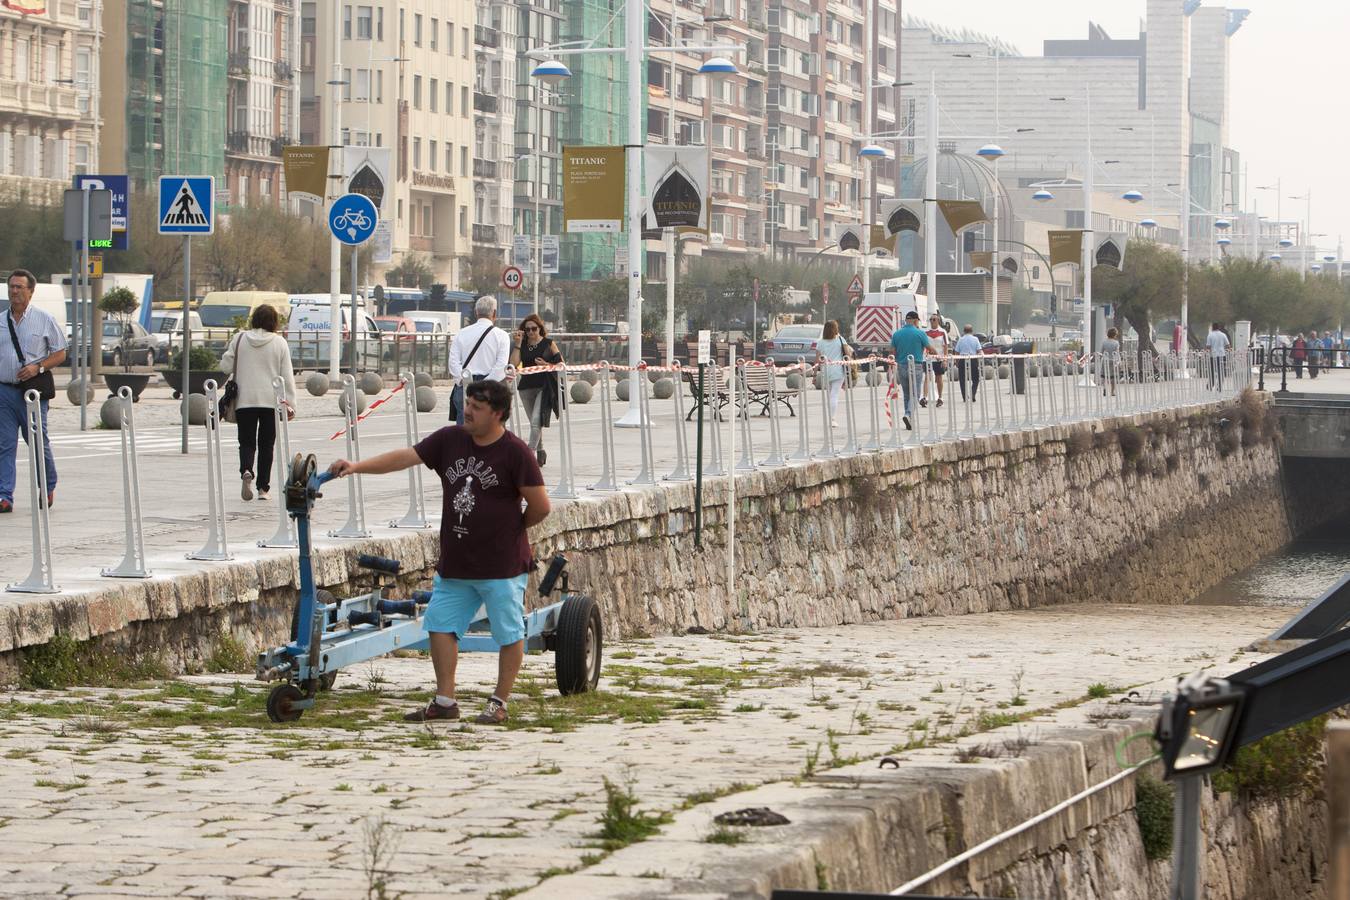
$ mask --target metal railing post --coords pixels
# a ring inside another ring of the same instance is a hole
[[[432,527],[426,516],[423,486],[423,466],[415,465],[408,469],[409,506],[403,517],[389,521],[389,527],[423,529]],[[416,380],[414,372],[405,372],[400,375],[400,381],[403,386],[404,402],[405,438],[408,447],[415,447],[420,441],[420,430],[417,417],[416,392]],[[284,497],[281,510],[285,516]],[[513,396],[513,410],[516,402]]]
[[[600,412],[602,471],[598,481],[589,486],[590,490],[609,492],[618,490],[615,468],[615,458],[611,396],[610,363],[602,360],[599,364],[600,378]]]
[[[640,470],[636,477],[627,482],[633,485],[652,485],[656,483],[653,469],[651,431],[652,425],[649,413],[649,399],[650,381],[645,364],[639,364],[637,371],[638,404],[640,416],[639,431]],[[630,380],[630,386],[634,382]]]
[[[329,537],[342,538],[365,538],[370,536],[364,518],[364,494],[361,475],[347,477],[349,510],[347,522],[340,528],[329,532]],[[347,458],[354,462],[360,459],[358,424],[357,391],[356,381],[351,373],[341,377],[345,399],[345,442]]]
[[[208,492],[208,534],[206,542],[200,550],[186,555],[188,559],[215,561],[228,560],[232,558],[228,548],[224,507],[217,384],[214,380],[208,380],[203,384],[206,391],[207,408],[205,424],[206,437]]]
[[[720,476],[724,474],[722,455],[720,424],[721,420],[720,405],[721,395],[727,388],[720,364],[715,359],[707,366],[712,378],[712,401],[709,408],[713,414],[708,418],[709,444],[709,455],[705,460],[705,467],[703,472],[704,476]]]
[[[570,407],[565,403],[568,395],[567,368],[565,362],[557,369],[558,377],[558,396],[561,467],[559,482],[549,494],[554,499],[573,499],[577,497],[574,481],[573,460],[573,450],[570,420]]]
[[[672,377],[674,388],[674,397],[677,462],[675,469],[663,479],[669,481],[691,481],[688,456],[688,440],[685,426],[683,396],[684,379],[679,362],[675,361]]]
[[[868,452],[877,452],[882,448],[880,433],[880,412],[878,406],[878,388],[882,380],[879,359],[874,355],[870,360],[870,365],[866,374],[867,382],[867,398],[871,431],[870,437],[867,443],[863,446],[862,450]]]
[[[784,463],[781,424],[777,407],[777,374],[775,362],[771,360],[761,364],[768,376],[768,402],[771,452],[769,457],[762,461],[761,465],[768,467],[781,467]]]
[[[53,583],[53,572],[49,512],[46,502],[48,473],[46,467],[45,450],[46,442],[40,395],[35,389],[24,392],[27,430],[29,440],[31,521],[32,529],[32,566],[26,580],[8,586],[7,591],[27,593],[56,593],[60,588]]]
[[[274,472],[278,473],[277,479],[283,483],[282,478],[289,470],[291,457],[288,425],[289,417],[285,399],[284,380],[279,376],[274,378],[272,384],[275,396],[275,404],[276,438],[274,448]],[[257,542],[258,547],[281,548],[295,548],[298,543],[293,521],[287,513],[285,491],[284,487],[276,490],[279,519],[278,528],[274,536]]]
[[[148,578],[151,574],[146,568],[145,548],[133,416],[133,396],[130,387],[124,386],[118,389],[124,504],[125,552],[122,561],[115,567],[102,569],[100,574],[105,577],[136,578]]]
[[[855,375],[861,377],[860,369],[856,363],[845,362],[845,376],[841,385],[842,399],[845,404],[846,412],[846,443],[838,452],[838,456],[850,456],[857,455],[860,451],[858,440],[856,417],[854,406],[854,399],[853,380]]]
[[[747,362],[743,359],[738,359],[732,378],[737,378],[735,395],[744,398],[744,407],[739,411],[733,411],[739,424],[742,445],[740,458],[734,467],[736,471],[755,471],[756,467],[752,432],[749,419],[749,395],[745,377]]]
[[[817,365],[817,370],[820,381],[820,387],[819,391],[822,407],[823,436],[819,451],[815,455],[819,458],[834,458],[837,454],[833,438],[833,430],[834,426],[829,407],[829,375],[828,370],[831,365],[828,361]]]
[[[800,380],[800,386],[797,392],[799,419],[799,442],[797,450],[788,458],[792,461],[806,461],[812,458],[809,435],[809,399],[806,367],[804,357],[799,357],[796,367]]]

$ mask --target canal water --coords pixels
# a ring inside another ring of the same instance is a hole
[[[1343,576],[1350,573],[1350,516],[1329,523],[1304,536],[1249,568],[1228,578],[1192,601],[1196,604],[1217,605],[1274,605],[1300,608],[1317,599]]]

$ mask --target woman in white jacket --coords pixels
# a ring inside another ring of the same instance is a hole
[[[259,499],[268,498],[276,434],[274,378],[281,377],[284,383],[288,420],[294,418],[296,390],[289,346],[284,338],[278,333],[280,322],[276,308],[262,303],[253,310],[250,320],[250,330],[237,335],[221,359],[221,370],[232,374],[238,386],[238,396],[235,406],[240,455],[241,497],[246,501],[253,499],[256,454],[256,486]]]

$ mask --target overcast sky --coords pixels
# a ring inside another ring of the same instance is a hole
[[[1340,103],[1344,83],[1350,79],[1350,4],[1344,0],[1234,0],[1226,6],[1251,9],[1251,15],[1232,41],[1230,144],[1241,153],[1253,187],[1283,181],[1283,218],[1304,218],[1305,202],[1287,199],[1313,188],[1312,231],[1329,235],[1318,239],[1319,246],[1334,250],[1338,235],[1350,242],[1350,181],[1344,174],[1347,140],[1350,136],[1350,116]],[[1147,8],[1144,0],[962,0],[902,0],[905,13],[948,25],[968,27],[994,33],[1013,43],[1025,55],[1041,55],[1043,39],[1084,37],[1089,19],[1102,25],[1114,39],[1136,36]],[[1275,215],[1274,191],[1254,192],[1263,215]],[[1205,0],[1204,6],[1225,5]]]

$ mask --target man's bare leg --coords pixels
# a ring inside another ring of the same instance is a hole
[[[508,700],[523,661],[524,651],[524,641],[518,641],[512,644],[501,647],[499,653],[499,673],[494,695],[504,703]]]
[[[433,632],[429,634],[430,651],[435,672],[437,687],[436,691],[438,695],[453,699],[455,695],[455,677],[457,666],[458,645],[456,637],[449,633]]]

